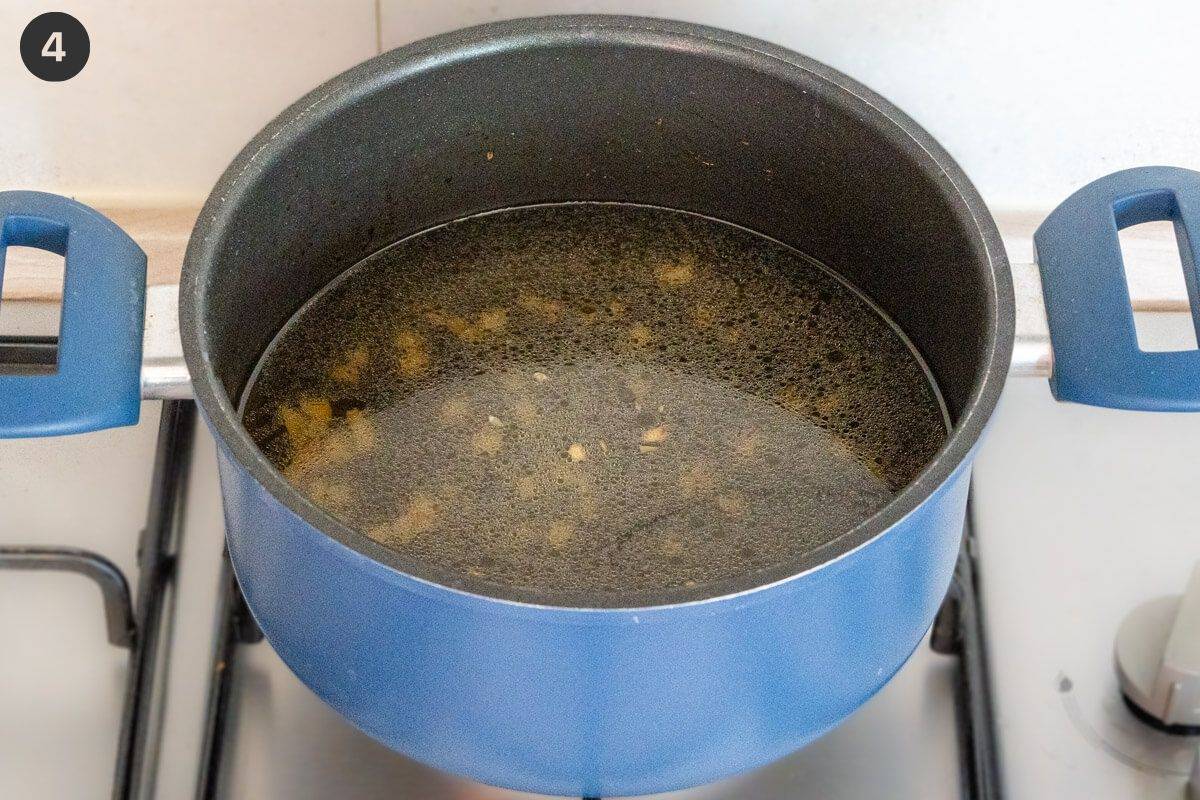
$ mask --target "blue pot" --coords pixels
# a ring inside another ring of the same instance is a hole
[[[407,46],[359,65],[296,102],[248,144],[215,187],[189,243],[179,295],[182,338],[197,401],[217,440],[231,559],[251,612],[280,656],[312,690],[368,734],[415,759],[489,783],[552,795],[637,795],[699,784],[780,758],[836,726],[884,685],[922,640],[947,589],[962,533],[972,457],[1003,386],[1013,343],[1014,307],[1008,264],[992,218],[964,174],[930,136],[885,100],[830,68],[762,41],[688,24],[624,17],[556,17],[483,26]],[[263,350],[295,310],[346,267],[403,235],[479,211],[540,201],[621,200],[695,211],[737,223],[797,246],[841,273],[883,308],[921,350],[946,399],[954,430],[932,463],[884,509],[827,545],[771,569],[715,585],[610,599],[512,591],[407,560],[331,518],[294,490],[262,456],[240,425],[236,402]],[[1055,349],[1055,392],[1062,398],[1127,407],[1195,410],[1200,402],[1200,357],[1138,351],[1117,247],[1116,228],[1149,219],[1175,219],[1197,307],[1191,241],[1200,241],[1200,175],[1166,167],[1121,172],[1083,189],[1051,216],[1036,237]],[[144,256],[114,225],[72,201],[33,192],[0,193],[4,241],[66,252],[67,278],[59,376],[0,377],[0,429],[8,436],[87,430],[136,420]],[[86,359],[76,341],[100,340]]]
[[[669,790],[703,783],[783,757],[829,730],[873,695],[901,667],[927,631],[950,582],[962,530],[970,469],[967,462],[911,513],[874,540],[803,573],[757,588],[713,598],[638,608],[567,608],[515,602],[421,580],[334,539],[282,504],[224,448],[219,459],[227,516],[229,552],[248,605],[277,653],[314,692],[374,738],[423,762],[491,784],[558,796],[621,796]]]

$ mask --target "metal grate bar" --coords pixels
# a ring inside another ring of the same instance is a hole
[[[94,552],[76,548],[12,545],[0,547],[0,569],[34,571],[58,571],[73,572],[92,579],[100,588],[104,606],[108,639],[114,646],[134,647],[136,629],[128,583],[119,568],[108,559]]]
[[[969,507],[967,524],[951,587],[933,625],[930,641],[931,647],[939,653],[957,656],[959,660],[956,709],[959,731],[961,769],[964,797],[974,800],[999,800],[1003,797],[985,633],[977,564],[977,550],[972,521],[973,510]]]
[[[116,800],[132,800],[153,795],[158,725],[164,704],[153,702],[155,681],[165,669],[165,659],[160,659],[161,643],[165,635],[164,616],[168,591],[174,579],[175,558],[182,530],[188,467],[190,463],[195,423],[195,406],[189,401],[165,401],[162,408],[146,525],[141,534],[138,550],[139,581],[135,614],[137,642],[131,655],[117,753],[112,796]]]

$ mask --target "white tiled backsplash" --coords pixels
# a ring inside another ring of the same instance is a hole
[[[405,2],[401,0],[255,0],[74,0],[48,5],[30,0],[5,0],[0,16],[0,188],[36,188],[67,192],[97,202],[145,205],[199,203],[237,148],[289,102],[326,78],[384,49],[447,30],[495,19],[559,12],[622,12],[694,20],[766,38],[827,62],[883,93],[921,122],[957,157],[996,208],[1048,209],[1085,181],[1118,167],[1165,162],[1200,169],[1200,88],[1196,80],[1195,40],[1200,27],[1200,3],[1190,0],[1139,3],[1098,0],[703,0],[522,0]],[[74,14],[91,32],[91,60],[79,76],[61,85],[41,82],[24,71],[16,48],[19,32],[32,17],[51,8]]]

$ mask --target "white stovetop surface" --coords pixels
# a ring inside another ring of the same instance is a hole
[[[1200,416],[1136,414],[1054,404],[1042,380],[1012,379],[978,462],[975,501],[1005,780],[1013,798],[1180,798],[1189,761],[1187,743],[1145,730],[1119,704],[1111,664],[1111,641],[1122,615],[1143,599],[1180,590],[1200,552],[1200,510],[1195,491]],[[126,654],[106,643],[96,588],[76,575],[0,572],[0,797],[93,798],[108,795]],[[234,798],[509,798],[513,795],[442,776],[386,751],[353,730],[313,698],[264,644],[243,648],[227,796]],[[951,695],[954,661],[922,648],[891,685],[846,724],[798,755],[748,777],[679,796],[728,799],[903,797],[936,800],[958,798]],[[146,403],[139,427],[52,441],[0,441],[0,538],[5,541],[94,547],[132,572],[134,543],[144,515],[159,404]],[[205,432],[198,445],[184,546],[157,797],[172,799],[192,796],[214,619],[221,526],[212,443]]]

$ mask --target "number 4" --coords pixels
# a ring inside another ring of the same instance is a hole
[[[62,61],[66,54],[62,47],[62,32],[53,32],[44,45],[41,51],[41,55],[48,58],[52,57],[58,62]]]

